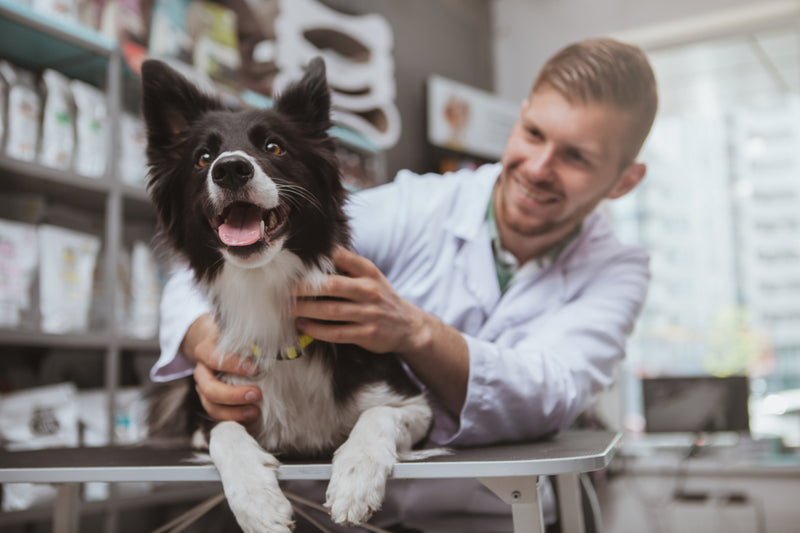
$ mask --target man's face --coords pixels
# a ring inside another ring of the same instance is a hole
[[[605,198],[617,198],[632,189],[644,174],[644,166],[639,164],[623,167],[623,156],[629,136],[630,116],[613,107],[596,104],[570,104],[558,91],[545,87],[532,94],[522,105],[520,116],[509,137],[502,159],[503,165],[495,205],[499,225],[522,237],[533,237],[553,233],[567,233]]]

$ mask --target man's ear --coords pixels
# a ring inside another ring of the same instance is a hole
[[[642,180],[645,177],[647,168],[645,163],[633,162],[623,170],[622,174],[615,185],[605,198],[614,199],[620,198],[635,188]]]
[[[222,109],[222,105],[217,99],[202,93],[183,76],[163,62],[150,59],[142,63],[142,109],[147,129],[149,145],[153,147],[162,147],[172,144],[189,129],[190,123],[209,110]]]
[[[303,78],[299,81],[290,85],[276,98],[275,109],[279,112],[296,118],[303,123],[311,123],[317,125],[322,133],[326,133],[330,126],[330,110],[331,102],[330,93],[326,79],[326,70],[324,62],[321,57],[315,57],[309,64]]]

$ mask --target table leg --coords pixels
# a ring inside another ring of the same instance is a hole
[[[53,524],[53,533],[78,533],[79,527],[80,483],[62,483],[57,486],[57,491],[54,509]]]
[[[559,506],[559,518],[562,533],[584,533],[586,532],[583,510],[579,475],[576,473],[568,473],[556,476],[556,488],[558,496]]]
[[[486,478],[479,479],[482,483],[506,503],[512,507],[514,533],[544,533],[545,529],[544,524],[541,503],[539,497],[537,485],[538,479],[537,475],[528,477]]]

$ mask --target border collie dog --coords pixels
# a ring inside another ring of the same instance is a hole
[[[260,419],[246,427],[236,422],[208,422],[190,379],[167,384],[152,408],[151,435],[159,435],[159,429],[183,427],[188,435],[201,427],[233,513],[244,532],[287,532],[293,527],[291,507],[277,484],[277,457],[334,457],[325,505],[336,523],[363,524],[382,503],[386,481],[396,460],[426,436],[433,415],[423,395],[395,357],[372,354],[354,345],[335,345],[298,336],[291,311],[294,285],[300,280],[316,284],[335,271],[330,256],[334,247],[349,245],[348,223],[343,208],[345,198],[330,136],[330,98],[322,59],[313,60],[302,80],[285,90],[268,110],[229,110],[162,62],[150,59],[142,65],[143,111],[147,130],[148,190],[157,210],[162,239],[194,272],[196,283],[207,293],[219,329],[218,356],[234,353],[255,359],[260,371],[256,377],[220,375],[225,383],[258,385],[263,393]]]

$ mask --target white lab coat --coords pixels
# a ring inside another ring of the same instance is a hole
[[[524,264],[503,296],[499,290],[486,215],[489,199],[500,170],[499,163],[440,176],[401,172],[391,184],[356,194],[347,206],[354,230],[354,249],[377,264],[400,295],[462,332],[469,346],[470,370],[466,401],[459,417],[452,416],[434,402],[435,421],[430,440],[441,445],[474,445],[541,437],[568,426],[601,390],[612,383],[628,337],[645,298],[649,278],[648,257],[641,249],[620,244],[599,212],[586,217],[581,232],[552,264],[541,269]],[[190,323],[210,307],[193,286],[189,272],[180,270],[166,285],[162,302],[161,357],[151,373],[154,380],[169,379],[190,373],[192,368],[177,351],[182,338]],[[442,499],[452,500],[452,512],[458,507],[475,511],[506,508],[478,502],[482,489],[460,482],[445,491],[436,488],[437,498],[430,499],[430,491],[405,488],[406,500],[413,499],[416,507],[442,508]],[[409,512],[408,505],[399,504],[400,509]]]

